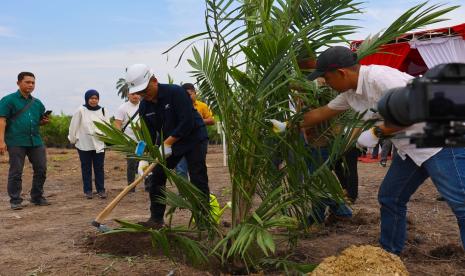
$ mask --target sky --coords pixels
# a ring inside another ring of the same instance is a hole
[[[123,101],[117,96],[116,81],[124,75],[124,68],[135,63],[144,63],[153,68],[160,82],[167,82],[169,74],[176,83],[185,82],[195,82],[188,73],[190,68],[185,59],[175,68],[181,49],[180,47],[168,55],[161,54],[181,39],[195,33],[204,31],[204,13],[205,5],[203,0],[136,0],[132,1],[114,0],[40,0],[0,0],[0,98],[17,90],[17,74],[22,71],[32,71],[36,76],[36,88],[33,95],[41,100],[47,108],[56,113],[72,114],[84,101],[84,92],[89,89],[97,89],[100,93],[100,104],[113,113]],[[364,13],[352,23],[361,27],[357,34],[352,35],[350,39],[362,39],[385,28],[408,8],[424,1],[412,0],[366,0],[363,5]],[[465,22],[465,0],[448,0],[447,5],[463,5],[459,9],[445,16],[451,20],[437,24],[431,27],[453,26]],[[429,3],[445,3],[435,1]]]

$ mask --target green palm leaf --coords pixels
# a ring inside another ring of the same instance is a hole
[[[444,7],[444,5],[435,5],[427,6],[428,2],[424,2],[409,9],[390,25],[385,31],[378,33],[371,37],[372,36],[367,37],[357,50],[358,58],[360,60],[369,55],[377,52],[380,46],[395,40],[395,39],[408,32],[424,27],[428,25],[446,20],[447,19],[438,19],[443,15],[459,7],[459,6]]]

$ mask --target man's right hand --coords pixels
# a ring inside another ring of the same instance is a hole
[[[273,119],[266,119],[267,122],[271,122],[273,126],[273,131],[276,133],[281,133],[285,131],[287,126],[287,122],[283,122]]]
[[[7,144],[6,146],[5,142],[0,142],[0,155],[4,155],[2,154],[6,153],[7,149]]]

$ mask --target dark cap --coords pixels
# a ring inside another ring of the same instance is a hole
[[[193,84],[191,83],[185,83],[181,86],[185,89],[188,90],[194,90],[195,92],[195,88]]]
[[[326,72],[335,70],[340,68],[344,68],[354,66],[357,62],[357,54],[346,47],[340,46],[335,46],[328,49],[321,53],[317,59],[316,68],[308,77],[309,80],[313,80],[324,75]]]

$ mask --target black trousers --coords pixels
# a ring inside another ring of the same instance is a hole
[[[87,151],[78,150],[81,164],[81,168],[83,184],[83,189],[84,193],[92,193],[92,167],[94,171],[96,192],[105,192],[104,181],[104,166],[105,152],[98,153],[97,154],[95,150]]]
[[[9,161],[9,169],[7,190],[10,197],[10,203],[20,203],[24,200],[21,198],[22,184],[22,176],[25,158],[27,156],[32,165],[33,169],[32,189],[30,193],[31,197],[31,200],[39,200],[43,195],[43,188],[46,178],[46,171],[47,167],[46,162],[46,151],[44,146],[32,147],[19,147],[14,146],[8,147]]]
[[[137,173],[137,171],[139,160],[128,158],[127,159],[127,179],[128,185],[132,183],[135,179],[135,177]]]
[[[191,184],[192,183],[201,191],[205,194],[205,199],[209,201],[209,191],[207,170],[206,165],[206,157],[208,146],[208,139],[200,142],[183,155],[171,156],[166,159],[166,166],[170,169],[174,169],[183,156],[185,156],[187,162]],[[158,202],[158,198],[164,198],[163,190],[165,189],[167,177],[162,167],[160,166],[156,166],[151,177],[149,178],[150,184],[149,192],[151,204],[150,208],[152,220],[159,222],[163,221],[166,205],[162,203]]]
[[[357,167],[358,157],[360,153],[358,149],[354,147],[345,153],[344,157],[346,162],[347,167],[345,168],[343,165],[343,161],[342,159],[336,163],[334,170],[340,182],[342,187],[347,191],[349,197],[354,203],[358,196],[358,174]]]

